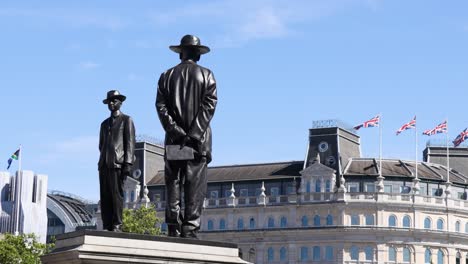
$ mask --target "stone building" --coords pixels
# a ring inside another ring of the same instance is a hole
[[[305,160],[270,163],[210,167],[208,171],[208,189],[202,221],[201,239],[228,241],[238,243],[243,258],[254,263],[450,263],[468,263],[468,204],[466,190],[468,186],[468,178],[463,172],[468,171],[467,148],[450,148],[451,168],[447,170],[444,159],[437,160],[431,155],[423,162],[390,159],[362,158],[360,152],[360,138],[354,131],[335,121],[315,122],[309,133],[309,143]],[[150,200],[155,203],[160,217],[164,216],[165,193],[162,167],[153,177],[147,177],[146,182]],[[423,153],[433,154],[434,150],[429,146]]]

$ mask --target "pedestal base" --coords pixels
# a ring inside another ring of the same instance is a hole
[[[69,264],[81,263],[86,264],[123,263],[174,263],[178,264],[187,263],[230,263],[234,264],[249,263],[238,257],[238,249],[236,244],[220,242],[155,236],[142,235],[126,233],[119,233],[104,231],[81,230],[57,236],[55,249],[50,253],[41,257],[42,263]]]

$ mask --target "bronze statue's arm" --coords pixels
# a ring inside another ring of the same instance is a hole
[[[210,72],[207,79],[207,88],[204,94],[202,102],[198,111],[196,117],[192,123],[188,134],[190,137],[200,141],[203,135],[208,127],[211,120],[214,114],[217,102],[217,93],[216,82],[212,73]]]
[[[158,82],[158,86],[155,106],[160,120],[163,127],[166,132],[174,139],[186,136],[186,132],[179,126],[177,124],[169,113],[166,102],[167,94],[165,94],[164,74],[162,74]]]
[[[101,123],[100,130],[99,145],[99,151],[101,152],[103,151],[104,137],[104,133],[103,126]]]
[[[134,161],[135,140],[135,127],[133,121],[131,117],[128,117],[128,118],[124,127],[124,157],[124,163],[128,164],[129,165],[133,165]]]

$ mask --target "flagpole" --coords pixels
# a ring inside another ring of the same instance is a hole
[[[379,119],[379,158],[380,162],[379,167],[379,176],[382,177],[382,121],[382,116],[380,113],[379,117],[380,121]]]
[[[416,115],[415,118],[414,118],[416,122],[415,123],[415,178],[418,179],[418,139],[417,126]]]
[[[448,118],[446,118],[447,129],[446,134],[446,146],[447,162],[447,183],[451,182],[450,181],[449,179],[450,177],[450,170],[449,153],[449,142],[448,131],[449,133],[448,126]]]
[[[17,236],[19,235],[19,231],[20,211],[21,198],[22,172],[22,147],[20,144],[19,148],[18,159],[18,173],[16,183],[17,181],[17,185],[15,188],[16,195],[15,199],[16,209],[15,207],[16,214],[14,235]]]

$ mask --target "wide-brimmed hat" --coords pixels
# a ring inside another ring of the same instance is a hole
[[[198,37],[191,35],[185,35],[185,36],[181,38],[180,45],[174,45],[169,47],[171,50],[177,53],[181,53],[183,49],[187,49],[188,48],[196,50],[200,55],[208,53],[210,50],[210,48],[206,46],[201,45],[200,39]]]
[[[108,104],[109,100],[116,98],[117,98],[123,102],[126,98],[127,97],[123,95],[117,90],[111,90],[107,92],[107,98],[103,100],[104,105],[105,104]]]

